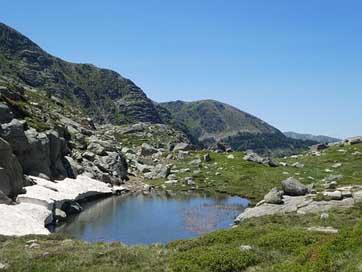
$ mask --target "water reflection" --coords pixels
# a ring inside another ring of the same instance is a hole
[[[194,237],[206,232],[228,227],[232,224],[234,217],[241,213],[244,208],[248,205],[248,200],[237,197],[231,197],[219,194],[215,195],[195,194],[178,194],[171,197],[164,194],[157,194],[159,195],[147,196],[142,195],[121,197],[113,197],[95,201],[85,205],[85,210],[80,214],[74,217],[66,224],[56,229],[57,232],[61,232],[69,234],[76,238],[92,242],[95,241],[108,241],[106,242],[119,241],[128,244],[141,244],[164,243],[179,239],[184,239]]]

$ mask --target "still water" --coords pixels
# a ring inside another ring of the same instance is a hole
[[[228,228],[232,225],[233,219],[243,211],[248,205],[248,200],[242,198],[223,195],[217,195],[209,196],[202,194],[182,194],[170,197],[163,195],[143,196],[145,195],[129,196],[117,196],[91,202],[84,205],[84,211],[78,215],[72,218],[65,224],[54,231],[69,234],[75,238],[91,242],[104,241],[108,242],[119,241],[130,245],[139,244],[167,243],[173,240],[192,238],[217,229]]]

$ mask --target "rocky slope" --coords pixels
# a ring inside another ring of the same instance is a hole
[[[280,131],[258,118],[229,105],[219,102],[211,100],[201,100],[203,101],[189,102],[177,101],[173,102],[161,103],[160,105],[170,111],[173,117],[180,123],[185,124],[193,136],[206,146],[211,146],[217,142],[224,142],[228,144],[235,150],[243,150],[252,149],[256,151],[264,153],[270,151],[274,152],[291,151],[306,147],[315,143],[312,141],[305,142],[291,139],[283,135]]]
[[[315,141],[319,143],[332,143],[341,141],[341,139],[331,137],[322,135],[303,134],[302,133],[290,132],[284,132],[284,136],[285,134],[287,137],[299,140],[308,140]]]
[[[154,105],[151,100],[147,98],[143,91],[131,81],[125,78],[113,71],[105,69],[101,69],[89,64],[76,64],[64,61],[47,53],[29,39],[13,29],[0,22],[0,74],[20,83],[42,90],[63,100],[83,108],[90,115],[97,121],[105,123],[109,122],[118,124],[136,122],[142,122],[161,123],[160,117]]]

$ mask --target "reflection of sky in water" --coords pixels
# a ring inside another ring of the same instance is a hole
[[[241,213],[244,207],[248,206],[248,201],[237,197],[218,196],[218,197],[208,197],[200,195],[184,195],[171,198],[164,196],[147,197],[142,195],[137,196],[119,197],[113,197],[97,201],[87,204],[84,211],[67,224],[57,229],[57,231],[67,233],[79,239],[90,241],[119,241],[128,244],[137,244],[166,243],[173,240],[191,238],[203,233],[217,229],[230,227],[233,222],[234,217]]]

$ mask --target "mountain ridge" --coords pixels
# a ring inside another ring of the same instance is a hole
[[[316,135],[303,133],[299,133],[291,131],[286,131],[288,132],[283,132],[286,136],[294,139],[301,140],[310,140],[315,141],[321,143],[332,143],[341,141],[341,139],[324,135]]]
[[[160,103],[160,105],[168,110],[172,115],[174,119],[186,126],[193,136],[206,146],[210,146],[217,142],[222,141],[229,145],[236,150],[241,150],[252,149],[262,153],[269,151],[281,149],[277,152],[284,150],[292,150],[302,148],[317,143],[313,141],[300,141],[291,139],[287,137],[279,130],[260,119],[233,106],[217,101],[208,99],[190,102],[185,102],[180,100],[169,102]]]

